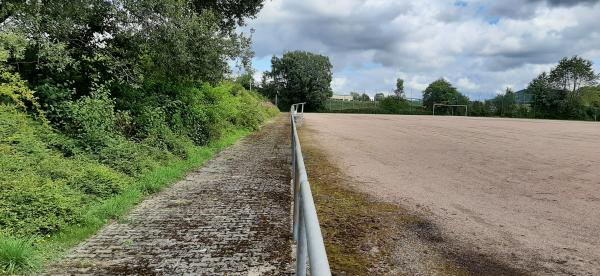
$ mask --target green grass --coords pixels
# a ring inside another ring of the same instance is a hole
[[[45,237],[36,237],[34,242],[8,236],[0,237],[0,273],[11,274],[17,272],[21,273],[34,272],[40,269],[45,264],[60,257],[67,250],[93,234],[110,221],[122,218],[138,203],[147,195],[158,191],[182,178],[191,170],[200,166],[221,150],[234,143],[241,138],[247,135],[251,131],[244,129],[239,129],[227,133],[220,139],[211,143],[205,147],[195,147],[191,149],[188,158],[184,160],[179,159],[141,175],[134,181],[133,185],[129,185],[117,195],[92,205],[87,210],[81,223],[67,226],[56,233]]]
[[[28,240],[10,237],[0,237],[0,270],[9,273],[14,273],[20,269],[31,267],[34,263],[32,258],[33,254],[33,250],[31,245],[31,241]]]

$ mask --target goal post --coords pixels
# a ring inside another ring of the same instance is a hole
[[[438,103],[434,103],[433,106],[433,114],[431,115],[435,116],[435,108],[440,106],[455,107],[464,107],[465,109],[465,115],[463,116],[467,116],[468,114],[468,105],[452,104],[446,104]]]

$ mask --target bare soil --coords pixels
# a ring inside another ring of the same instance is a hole
[[[588,122],[484,118],[332,114],[307,114],[302,132],[311,139],[302,143],[318,148],[312,152],[322,154],[338,168],[350,190],[359,191],[381,202],[393,203],[401,208],[397,210],[398,217],[418,217],[408,224],[405,220],[396,221],[397,232],[388,233],[387,243],[395,247],[387,256],[393,260],[385,262],[405,274],[485,274],[510,275],[517,274],[552,275],[600,275],[600,124]],[[369,211],[374,214],[380,212],[376,208]]]

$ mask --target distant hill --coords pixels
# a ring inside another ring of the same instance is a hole
[[[533,100],[532,94],[528,93],[526,89],[523,89],[516,92],[515,93],[516,102],[519,104],[528,104],[532,102]]]

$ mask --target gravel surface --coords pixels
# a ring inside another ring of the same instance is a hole
[[[182,275],[279,275],[292,273],[292,245],[290,231],[291,191],[289,173],[289,126],[286,115],[282,114],[273,122],[217,155],[204,166],[171,187],[145,200],[124,219],[108,225],[98,233],[72,250],[66,258],[48,268],[45,274],[56,275],[100,274],[105,275]]]
[[[489,265],[505,264],[535,275],[600,275],[600,124],[591,122],[482,118],[380,115],[332,114],[307,114],[303,127],[313,135],[319,146],[343,171],[356,180],[355,188],[388,202],[395,202],[430,220],[432,224],[423,225],[426,229],[416,229],[415,233],[434,233],[461,248],[460,252],[444,251],[456,261],[469,265],[470,256],[487,256]],[[427,254],[420,256],[410,254],[426,263]]]

